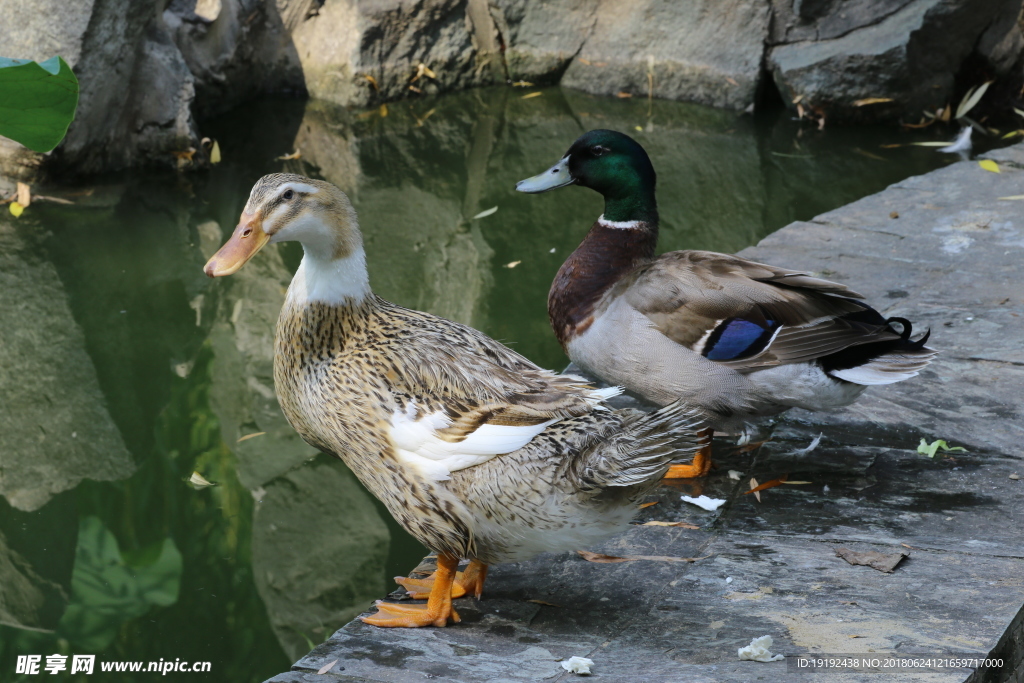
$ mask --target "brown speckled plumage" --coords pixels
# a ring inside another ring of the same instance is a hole
[[[373,296],[351,306],[285,304],[276,333],[275,380],[281,405],[290,422],[310,444],[341,457],[412,535],[433,550],[493,563],[522,557],[514,532],[505,538],[492,527],[525,525],[539,531],[558,531],[569,519],[628,505],[658,481],[674,451],[696,449],[694,419],[678,406],[647,417],[633,411],[596,410],[584,396],[591,388],[574,379],[543,371],[519,355],[469,327],[395,305]],[[396,456],[388,431],[390,416],[412,400],[424,414],[443,409],[452,417],[481,412],[507,417],[497,422],[536,422],[563,417],[519,450],[453,473],[450,480],[438,482],[419,476]]]

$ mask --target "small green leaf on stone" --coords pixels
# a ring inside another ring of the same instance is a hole
[[[951,452],[956,451],[967,452],[965,448],[961,447],[950,447],[945,440],[937,440],[929,443],[922,437],[916,452],[927,455],[929,458],[933,458],[941,447],[942,452]]]

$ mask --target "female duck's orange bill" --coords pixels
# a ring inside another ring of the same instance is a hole
[[[270,236],[265,233],[262,227],[262,217],[259,213],[255,214],[247,214],[243,213],[240,222],[229,239],[210,259],[205,266],[204,271],[209,277],[216,277],[230,275],[236,272],[269,241]]]

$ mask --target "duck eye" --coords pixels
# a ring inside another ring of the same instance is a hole
[[[592,155],[598,157],[604,154],[608,150],[601,145],[597,145],[592,147],[590,151],[591,151]]]
[[[294,194],[293,190],[289,189],[284,192],[282,196],[283,200],[289,200],[293,199],[294,195]]]
[[[252,232],[252,228],[251,227],[247,227],[242,233],[242,237],[246,237],[250,236]]]

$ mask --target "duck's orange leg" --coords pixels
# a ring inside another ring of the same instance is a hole
[[[452,590],[458,564],[458,557],[439,552],[438,557],[438,568],[434,575],[434,581],[426,604],[407,605],[377,601],[378,613],[369,617],[360,617],[363,622],[380,627],[418,627],[431,625],[441,627],[447,626],[449,619],[457,624],[461,619],[452,606]]]
[[[464,571],[456,574],[452,589],[452,598],[456,599],[469,594],[478,599],[481,597],[487,572],[489,566],[474,558]],[[412,598],[417,599],[427,598],[435,583],[436,571],[430,575],[422,579],[402,577],[395,577],[395,581],[406,589]]]
[[[672,479],[695,478],[705,476],[711,468],[711,453],[713,429],[708,428],[699,433],[700,438],[705,443],[694,456],[690,464],[675,464],[670,466],[664,477],[666,479]]]

